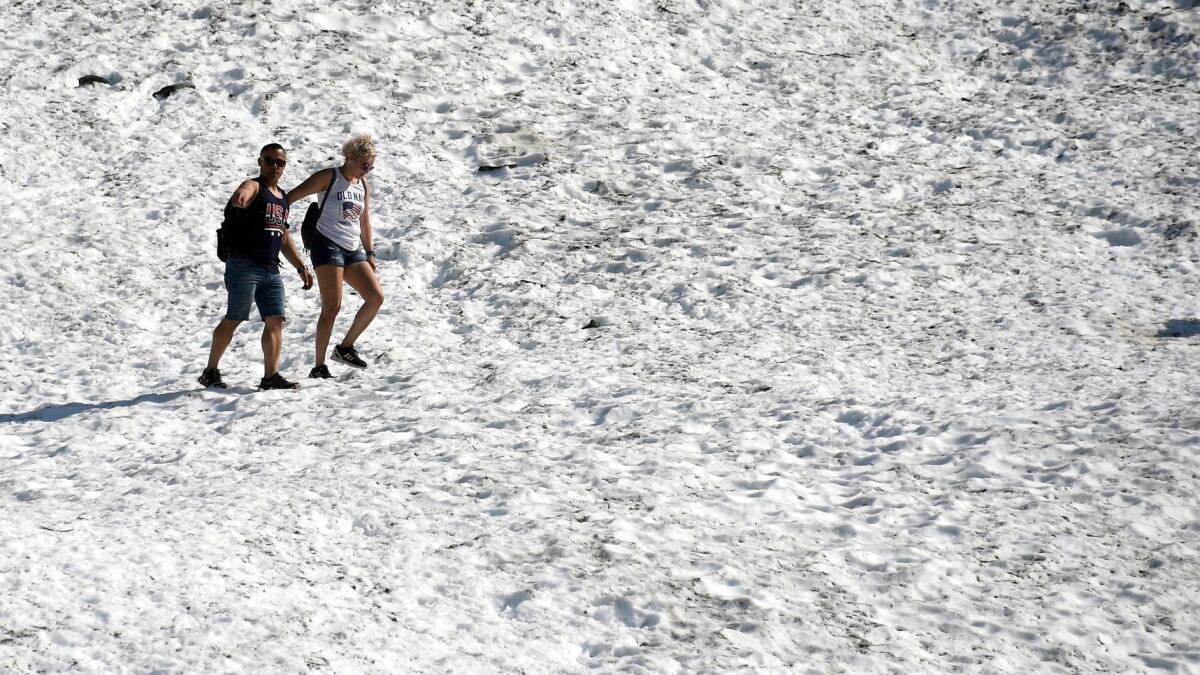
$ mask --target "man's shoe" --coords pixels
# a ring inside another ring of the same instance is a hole
[[[326,364],[321,364],[311,369],[309,378],[328,379],[333,377]]]
[[[215,368],[206,368],[198,379],[199,383],[204,387],[221,388],[227,388],[227,386],[223,381],[219,369]]]
[[[260,390],[285,389],[300,389],[300,384],[286,380],[282,375],[277,372],[271,376],[261,380],[259,387]]]
[[[339,345],[335,345],[332,352],[332,358],[344,364],[355,368],[364,369],[367,367],[367,363],[359,356],[353,346],[349,347],[343,347]]]

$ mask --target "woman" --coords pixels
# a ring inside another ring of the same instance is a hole
[[[347,141],[342,148],[344,163],[338,168],[324,169],[315,173],[286,195],[289,204],[316,193],[322,208],[313,239],[310,254],[320,292],[322,306],[317,326],[315,367],[309,372],[312,379],[333,377],[324,361],[335,321],[341,307],[343,281],[357,291],[364,301],[343,340],[332,349],[331,358],[354,368],[365,368],[368,364],[355,352],[354,343],[378,313],[384,298],[376,273],[376,260],[372,245],[372,232],[369,215],[369,196],[366,175],[374,166],[377,151],[369,135],[359,135]]]

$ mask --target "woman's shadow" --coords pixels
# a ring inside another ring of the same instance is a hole
[[[96,403],[71,403],[47,405],[35,410],[23,413],[0,414],[0,423],[16,423],[30,421],[38,421],[55,422],[74,415],[91,411],[130,407],[145,403],[166,403],[197,390],[188,389],[172,392],[144,394],[131,399]]]

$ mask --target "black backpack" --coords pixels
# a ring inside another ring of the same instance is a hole
[[[217,256],[220,261],[224,262],[228,260],[230,256],[230,250],[231,246],[230,242],[231,236],[224,223],[216,230],[217,238]]]
[[[336,169],[331,169],[331,179],[319,206],[315,202],[311,204],[306,211],[301,228],[301,239],[305,250],[310,250],[312,241],[315,235],[318,221],[323,210],[331,190],[337,178]]]

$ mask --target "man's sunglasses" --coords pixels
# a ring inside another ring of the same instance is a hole
[[[269,165],[273,167],[282,168],[286,166],[286,160],[272,158],[266,157],[260,157],[259,159]]]

